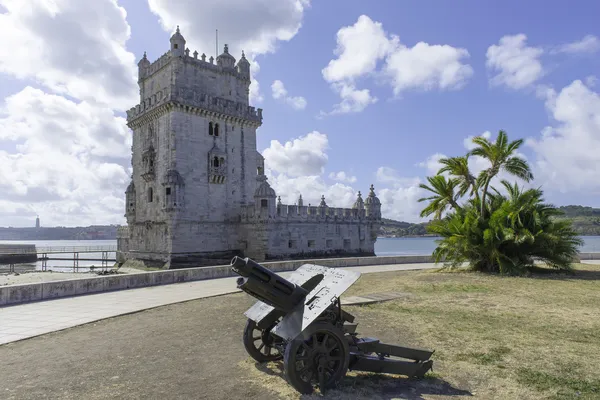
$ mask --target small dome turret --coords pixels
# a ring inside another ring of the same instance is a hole
[[[260,182],[254,194],[255,199],[256,198],[263,198],[265,199],[270,198],[276,198],[276,194],[275,190],[271,187],[267,180],[266,176],[263,175],[258,178],[259,182]]]
[[[135,193],[135,186],[133,180],[132,180],[128,186],[126,190],[126,193]]]
[[[238,62],[237,65],[238,74],[239,73],[249,78],[250,76],[250,64],[248,60],[247,60],[245,56],[244,51],[242,51],[242,56]]]
[[[224,52],[220,55],[218,56],[216,60],[218,65],[225,68],[234,68],[236,59],[230,54],[229,53],[228,45],[226,43],[224,46]]]
[[[366,201],[365,200],[365,205],[371,205],[380,206],[381,204],[380,200],[378,198],[375,194],[373,185],[371,185],[370,188],[370,192],[368,197]]]
[[[183,56],[186,48],[186,46],[185,48],[186,42],[185,38],[181,35],[180,30],[178,25],[176,31],[172,36],[170,39],[171,47],[171,51],[174,56]]]
[[[146,52],[144,52],[142,59],[138,62],[138,66],[141,67],[146,67],[151,65],[150,61],[148,60]]]
[[[362,198],[361,192],[359,190],[357,197],[357,199],[354,204],[352,208],[355,209],[361,210],[364,209],[364,202]]]

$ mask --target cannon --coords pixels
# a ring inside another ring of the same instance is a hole
[[[287,381],[294,389],[303,394],[311,394],[317,387],[323,393],[339,384],[349,370],[404,375],[411,377],[423,377],[432,367],[432,351],[385,344],[374,338],[359,338],[354,316],[343,310],[340,296],[361,277],[359,272],[308,264],[304,264],[293,272],[288,280],[248,258],[234,257],[231,262],[232,271],[241,276],[237,280],[237,288],[259,300],[243,314],[248,318],[243,334],[243,344],[249,355],[258,363],[283,360],[284,374]]]

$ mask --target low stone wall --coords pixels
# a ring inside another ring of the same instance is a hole
[[[600,253],[594,252],[582,252],[584,253],[579,253],[579,256],[580,260],[596,260],[600,259]]]
[[[228,277],[235,275],[229,265],[146,272],[131,274],[105,276],[21,285],[12,285],[0,287],[0,306],[79,295],[176,283]],[[434,261],[431,256],[417,256],[358,257],[349,258],[301,260],[266,262],[260,263],[274,272],[281,272],[294,270],[304,264],[316,264],[334,268],[343,267],[421,263],[430,263]],[[580,253],[581,260],[600,259],[600,253]]]
[[[0,264],[32,263],[37,262],[36,246],[33,244],[0,244]]]
[[[217,266],[146,272],[139,273],[66,280],[20,285],[12,285],[0,287],[0,306],[78,295],[167,284],[235,276],[229,265]],[[374,257],[302,260],[267,262],[261,264],[275,272],[292,271],[304,264],[316,264],[331,267],[345,267],[433,262],[430,256],[390,256],[388,257]]]

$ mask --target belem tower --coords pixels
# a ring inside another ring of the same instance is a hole
[[[117,259],[120,263],[130,261],[168,268],[223,264],[228,263],[233,255],[251,257],[257,261],[342,256],[374,256],[374,244],[381,222],[381,204],[372,187],[364,202],[360,194],[351,209],[329,207],[322,196],[319,206],[305,206],[300,195],[296,205],[284,205],[269,184],[264,173],[264,157],[257,151],[256,132],[262,123],[262,110],[249,106],[250,65],[243,52],[239,61],[229,54],[227,44],[216,60],[194,52],[192,56],[178,27],[170,41],[170,50],[151,64],[145,53],[139,64],[140,104],[127,111],[127,122],[133,133],[132,157],[133,177],[125,193],[127,226],[119,227]]]

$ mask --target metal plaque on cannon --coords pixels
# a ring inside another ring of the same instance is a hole
[[[351,286],[360,278],[360,272],[329,268],[312,264],[306,264],[295,271],[298,275],[298,282],[305,282],[313,276],[320,274],[324,276],[320,284],[308,294],[303,304],[299,304],[295,310],[285,316],[282,320],[271,332],[287,340],[291,340],[298,336],[304,330],[328,308]]]

